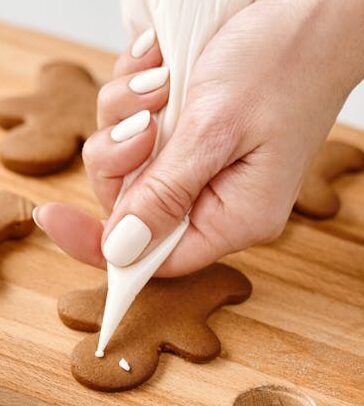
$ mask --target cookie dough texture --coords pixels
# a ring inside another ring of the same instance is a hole
[[[81,149],[81,145],[96,130],[96,103],[99,86],[95,80],[85,68],[69,62],[53,62],[42,67],[39,74],[37,90],[33,94],[0,100],[0,126],[9,131],[0,146],[0,157],[4,165],[10,170],[27,175],[45,175],[58,171],[71,162],[74,157]]]
[[[0,242],[10,239],[18,239],[27,236],[34,228],[34,223],[32,217],[32,212],[34,205],[27,199],[7,191],[0,191],[0,205],[1,209],[0,222]]]
[[[220,354],[220,341],[206,322],[210,314],[224,305],[241,303],[250,296],[252,288],[248,279],[239,271],[221,264],[214,264],[191,275],[168,279],[152,279],[137,297],[107,347],[104,358],[94,357],[99,334],[90,334],[74,348],[72,355],[72,373],[79,382],[93,389],[104,391],[119,391],[131,389],[147,381],[157,369],[160,352],[170,352],[195,363],[202,363],[212,360]],[[104,285],[94,290],[71,292],[60,298],[58,306],[59,315],[65,324],[74,329],[91,332],[97,331],[100,327],[107,287]],[[119,365],[120,358],[125,358],[132,368],[129,372],[122,370]]]

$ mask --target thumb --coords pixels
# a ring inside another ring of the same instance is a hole
[[[106,259],[116,266],[126,266],[146,255],[162,242],[180,223],[204,187],[215,174],[219,172],[222,167],[220,141],[215,134],[208,134],[214,126],[206,120],[197,119],[191,105],[190,111],[185,111],[174,134],[161,152],[156,158],[135,181],[114,210],[106,225],[103,240],[103,252]]]

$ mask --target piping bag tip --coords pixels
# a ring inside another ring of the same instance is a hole
[[[158,246],[153,251],[136,263],[125,267],[117,267],[108,262],[107,265],[108,290],[106,299],[104,312],[97,349],[94,355],[100,358],[104,356],[105,349],[117,328],[137,295],[147,283],[153,275],[168,257],[179,242],[187,229],[189,224],[188,214],[176,229]]]

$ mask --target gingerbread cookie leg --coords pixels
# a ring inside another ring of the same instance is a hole
[[[342,174],[364,170],[364,153],[355,147],[334,141],[329,141],[324,144],[320,153],[311,168],[304,181],[295,205],[294,210],[307,216],[322,219],[328,218],[333,216],[339,211],[340,205],[340,199],[331,183]]]
[[[206,323],[208,316],[217,309],[226,304],[241,303],[251,295],[251,283],[239,272],[222,264],[214,264],[194,274],[178,278],[168,279],[152,279],[137,297],[108,345],[104,358],[98,358],[94,356],[99,334],[88,336],[75,347],[72,356],[72,373],[79,382],[94,389],[106,391],[115,391],[126,390],[139,385],[149,379],[157,368],[160,352],[172,352],[192,362],[205,362],[217,356],[220,351],[220,342]],[[60,316],[66,323],[74,328],[88,329],[96,323],[100,326],[102,305],[106,295],[105,285],[96,290],[69,294],[60,300],[59,310]],[[93,299],[97,305],[92,307]]]
[[[165,352],[169,352],[177,355],[189,361],[196,363],[205,363],[217,357],[221,351],[221,345],[219,339],[209,326],[201,322],[201,325],[197,325],[193,323],[182,325],[178,334],[172,334],[170,337],[166,336],[162,351]]]

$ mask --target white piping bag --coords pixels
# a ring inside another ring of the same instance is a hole
[[[157,139],[150,159],[144,164],[125,178],[117,203],[133,181],[159,152],[164,146],[174,131],[185,102],[192,69],[197,59],[208,42],[227,20],[255,0],[122,0],[122,13],[125,25],[134,41],[142,32],[152,27],[155,29],[165,65],[170,69],[170,90],[169,101],[165,109],[156,116],[158,127]],[[187,214],[184,219],[174,232],[153,251],[138,262],[126,267],[116,267],[108,262],[108,291],[96,356],[102,357],[108,343],[136,296],[171,253],[183,236],[188,227],[189,221]]]

